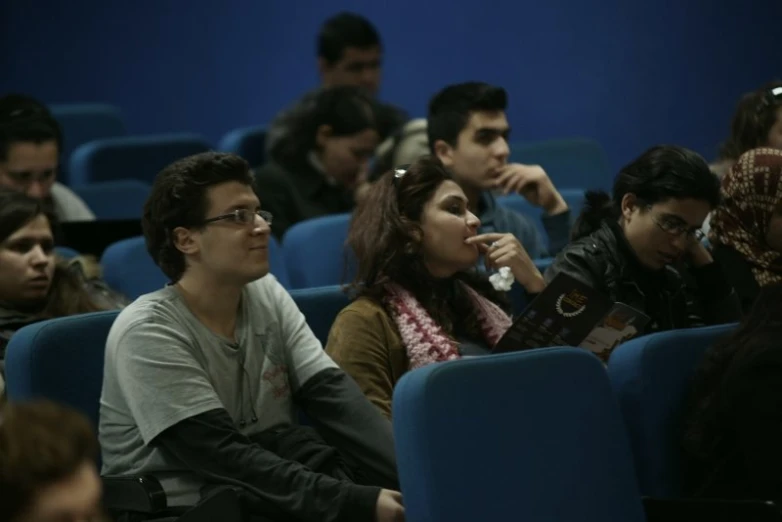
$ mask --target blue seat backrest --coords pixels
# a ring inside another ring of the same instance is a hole
[[[606,152],[598,142],[592,139],[582,138],[571,138],[518,144],[512,147],[510,153],[510,161],[528,164],[537,164],[543,167],[557,188],[562,189],[574,188],[593,189],[608,189],[613,181]]]
[[[74,187],[74,192],[81,197],[90,209],[95,214],[97,219],[106,220],[141,219],[143,212],[143,207],[149,195],[151,188],[150,184],[138,180],[128,179],[93,183]]]
[[[211,147],[207,141],[199,135],[186,133],[144,136],[129,136],[96,140],[81,146],[72,153],[69,162],[70,185],[75,186],[99,182],[126,179],[140,180],[151,184],[159,172],[171,163],[184,157],[208,151]]]
[[[298,223],[289,228],[283,238],[283,247],[291,288],[305,288],[336,285],[348,282],[352,279],[351,270],[345,270],[346,249],[345,245],[351,214],[339,214],[316,218]],[[350,261],[348,267],[355,266]],[[349,256],[349,260],[354,258]]]
[[[497,203],[531,219],[544,238],[547,237],[546,232],[541,219],[543,215],[543,210],[530,204],[528,201],[518,194],[497,197]],[[570,209],[571,221],[571,227],[580,213],[584,205],[584,199],[585,191],[581,189],[561,189],[560,193],[567,203]]]
[[[62,164],[58,172],[57,180],[69,186],[70,180],[68,169],[68,161],[73,151],[80,146],[95,140],[126,135],[126,128],[119,108],[109,104],[86,103],[84,104],[72,104],[54,105],[50,107],[50,111],[61,126],[63,137],[63,141],[60,153]]]
[[[706,351],[736,330],[735,324],[664,332],[634,339],[621,345],[613,351],[609,359],[607,369],[613,388],[618,398],[632,446],[641,494],[658,497],[674,497],[682,495],[681,445],[683,433],[683,419],[690,387],[696,370]]]
[[[308,324],[315,335],[325,347],[328,338],[329,332],[338,313],[350,303],[350,299],[340,285],[314,288],[292,290],[290,294],[305,317]]]
[[[12,336],[6,349],[5,369],[7,384],[7,393],[10,400],[17,401],[45,398],[73,407],[87,415],[97,428],[99,405],[103,375],[105,344],[110,328],[120,311],[107,311],[46,320],[22,328]]]
[[[219,150],[236,154],[244,158],[253,168],[261,166],[265,163],[266,157],[265,152],[267,128],[265,125],[260,125],[235,129],[229,132],[222,137],[218,146]]]
[[[155,263],[146,248],[145,241],[142,235],[116,242],[108,246],[101,257],[104,279],[109,286],[131,299],[135,299],[141,295],[152,292],[164,287],[170,281]]]
[[[548,348],[492,356],[478,357],[431,365],[406,373],[397,384],[393,399],[393,424],[398,466],[407,520],[434,522],[519,521],[643,521],[644,515],[634,476],[631,452],[617,404],[601,362],[588,351],[574,348]]]

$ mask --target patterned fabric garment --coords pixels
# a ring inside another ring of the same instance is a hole
[[[410,292],[395,284],[387,285],[388,296],[385,301],[396,324],[409,358],[411,370],[436,362],[441,362],[460,358],[457,342],[452,338],[435,322],[418,301]],[[489,347],[493,347],[512,324],[510,317],[491,301],[480,295],[468,286],[464,285],[477,314],[483,335]]]
[[[782,253],[773,250],[767,245],[766,235],[772,215],[782,204],[782,150],[762,148],[750,151],[741,156],[729,173],[722,179],[722,190],[723,204],[714,211],[711,220],[710,242],[719,243],[732,248],[744,256],[751,266],[754,277],[761,287],[782,282]]]

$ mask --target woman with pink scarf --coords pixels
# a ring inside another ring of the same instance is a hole
[[[476,267],[481,255],[487,268],[497,270],[500,276],[495,285],[505,289],[514,277],[530,295],[538,293],[546,286],[542,276],[516,238],[510,234],[477,234],[480,223],[464,194],[438,159],[425,156],[409,166],[390,171],[375,182],[367,198],[356,210],[347,241],[357,256],[358,270],[353,288],[359,297],[339,314],[331,330],[326,349],[333,359],[354,378],[368,398],[390,419],[393,387],[405,372],[432,363],[488,353],[511,325],[505,298]]]

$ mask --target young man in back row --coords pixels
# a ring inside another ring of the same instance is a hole
[[[379,33],[370,21],[359,15],[348,12],[341,12],[326,20],[320,30],[317,40],[318,70],[321,78],[321,87],[306,94],[291,107],[278,114],[269,126],[266,138],[265,149],[268,154],[276,143],[291,131],[291,122],[299,119],[297,115],[307,111],[312,107],[319,91],[323,88],[338,86],[351,86],[360,88],[371,98],[376,99],[379,91],[382,74],[383,47]],[[375,107],[377,125],[376,129],[382,142],[401,129],[409,119],[405,111],[395,106],[377,101]]]
[[[397,481],[390,423],[370,404],[353,381],[326,354],[290,296],[269,272],[268,255],[271,215],[260,209],[248,164],[236,155],[207,152],[177,161],[158,174],[145,207],[142,222],[148,251],[173,284],[136,300],[121,312],[110,332],[107,343],[99,429],[105,475],[153,474],[162,482],[170,506],[195,505],[214,483],[241,486],[251,514],[273,521],[325,521],[396,522],[405,519],[400,496],[396,491]],[[297,424],[296,417],[301,410],[318,426],[318,431]]]
[[[542,168],[537,166],[508,163],[509,153],[508,140],[510,129],[506,116],[507,96],[505,89],[478,82],[470,82],[448,86],[435,95],[430,102],[427,120],[427,130],[430,149],[449,169],[469,200],[471,211],[481,219],[480,233],[500,232],[513,234],[521,243],[532,259],[555,256],[569,241],[571,214],[567,204]],[[533,222],[522,214],[498,204],[494,193],[497,189],[505,193],[517,192],[533,205],[544,209],[542,221],[548,237],[548,245]]]

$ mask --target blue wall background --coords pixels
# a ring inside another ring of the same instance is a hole
[[[42,1],[6,0],[0,7],[0,90],[26,91],[50,103],[101,101],[119,105],[133,134],[189,130],[199,132],[216,142],[223,133],[238,126],[267,122],[280,108],[317,83],[313,41],[321,20],[340,9],[351,9],[368,16],[379,28],[386,46],[383,98],[423,116],[428,98],[439,88],[451,82],[478,79],[506,86],[511,95],[510,118],[516,141],[572,136],[591,136],[603,144],[615,169],[655,142],[671,142],[691,147],[711,158],[726,132],[738,95],[782,74],[777,32],[782,6],[779,0],[722,1],[698,0],[667,2],[640,0],[636,2],[560,0],[484,2],[453,0],[375,2],[298,0],[225,1],[139,0],[132,2],[98,0]]]

